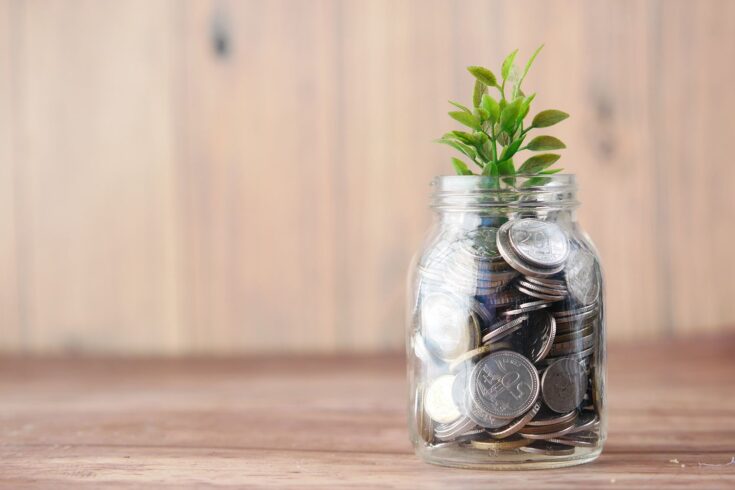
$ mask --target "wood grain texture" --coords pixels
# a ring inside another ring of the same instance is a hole
[[[554,130],[568,145],[561,166],[579,176],[581,206],[578,217],[599,248],[607,271],[609,335],[613,339],[650,339],[731,328],[735,323],[735,267],[729,248],[735,237],[735,202],[729,190],[735,168],[729,162],[726,143],[735,135],[735,95],[726,85],[734,74],[735,24],[732,2],[531,0],[522,4],[505,0],[431,1],[246,0],[160,1],[123,0],[115,3],[1,0],[0,21],[10,26],[0,32],[0,261],[0,350],[194,353],[379,351],[399,348],[403,341],[404,276],[430,222],[428,184],[434,174],[449,173],[451,150],[431,142],[451,127],[446,99],[469,101],[472,82],[464,67],[470,64],[496,65],[516,46],[523,62],[540,43],[547,43],[525,85],[538,93],[534,111],[557,106],[573,116]]]
[[[609,360],[609,438],[601,459],[591,464],[563,470],[491,473],[440,468],[421,463],[411,452],[405,427],[405,373],[402,358],[349,356],[324,358],[272,357],[220,360],[37,360],[6,357],[0,361],[0,486],[19,488],[237,487],[258,488],[487,488],[489,481],[501,488],[665,488],[685,486],[707,489],[731,488],[735,483],[735,464],[727,465],[735,454],[735,382],[733,378],[735,337],[674,343],[642,343],[634,347],[611,346]]]
[[[18,34],[16,46],[19,68],[15,71],[18,109],[17,132],[19,178],[16,193],[22,215],[17,218],[18,238],[24,249],[21,259],[24,318],[29,351],[57,350],[163,352],[175,350],[179,343],[176,211],[174,193],[173,59],[173,2],[129,1],[106,5],[94,1],[54,2],[17,2],[15,11]]]
[[[14,5],[8,0],[0,0],[0,351],[20,352],[23,348],[23,330],[21,324],[21,303],[19,295],[18,245],[16,231],[17,216],[19,211],[16,207],[16,197],[15,193],[17,160],[14,148],[16,106],[14,102],[16,89],[12,75],[15,69],[17,60],[13,52],[13,45],[17,30],[13,24]]]

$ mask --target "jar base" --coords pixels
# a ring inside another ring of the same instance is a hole
[[[592,448],[576,448],[574,454],[563,456],[555,456],[527,453],[519,451],[502,455],[493,455],[489,459],[487,451],[469,451],[456,448],[435,448],[418,446],[415,453],[426,463],[442,466],[467,469],[499,471],[518,470],[536,470],[560,468],[579,465],[591,462],[597,459],[602,451],[602,447]]]

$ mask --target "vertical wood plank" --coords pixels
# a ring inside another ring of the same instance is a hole
[[[46,1],[19,2],[18,46],[21,65],[17,75],[20,92],[18,130],[19,160],[20,240],[24,245],[23,269],[30,349],[39,352],[63,349],[102,352],[175,352],[180,344],[176,283],[177,240],[175,206],[172,77],[173,46],[172,13],[174,2],[146,2],[141,0],[111,3]]]
[[[669,247],[666,265],[669,271],[670,295],[668,302],[668,318],[674,334],[688,334],[711,331],[727,325],[735,325],[735,263],[732,259],[733,227],[735,220],[735,199],[732,192],[732,184],[735,180],[735,169],[731,161],[729,144],[735,134],[735,95],[731,88],[735,55],[735,4],[727,1],[696,2],[675,1],[662,3],[659,8],[660,24],[656,92],[652,95],[658,99],[659,115],[653,133],[661,162],[659,175],[663,210],[668,227],[665,235],[659,239]]]
[[[428,208],[429,181],[444,166],[435,158],[441,149],[432,141],[443,133],[444,122],[436,115],[443,114],[452,85],[451,57],[452,27],[451,5],[447,2],[346,2],[342,3],[340,69],[341,90],[340,130],[335,136],[339,146],[341,200],[337,222],[342,232],[338,254],[340,323],[350,328],[343,335],[345,345],[354,350],[400,349],[404,336],[405,278],[410,257],[416,252],[427,229],[430,215]]]
[[[22,330],[20,316],[20,300],[18,294],[18,274],[17,239],[15,231],[17,210],[15,189],[16,169],[16,162],[13,149],[15,145],[14,111],[15,107],[14,100],[15,90],[14,63],[17,59],[14,51],[13,40],[17,33],[15,26],[14,10],[10,0],[0,0],[0,351],[18,351],[22,349]]]
[[[193,323],[191,348],[197,351],[332,350],[338,342],[338,331],[351,328],[335,324],[334,248],[336,244],[332,210],[336,207],[335,194],[349,191],[336,188],[333,178],[334,157],[332,151],[336,91],[333,50],[336,46],[332,1],[214,2],[187,2],[184,28],[187,56],[185,102],[187,110],[184,132],[186,169],[184,178],[187,191],[187,277]]]

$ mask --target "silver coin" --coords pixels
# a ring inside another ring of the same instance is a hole
[[[544,406],[537,415],[537,418],[531,420],[528,424],[529,427],[536,426],[544,426],[565,424],[574,420],[577,418],[577,411],[573,410],[563,415],[559,415]]]
[[[566,235],[560,226],[553,223],[530,219],[512,220],[508,230],[510,242],[516,252],[523,260],[536,266],[548,268],[556,267],[565,263],[569,254],[569,242]]]
[[[539,395],[540,383],[537,371],[529,360],[516,352],[508,351],[499,351],[486,356],[476,364],[470,376],[470,395],[473,401],[494,417],[513,418],[520,416],[531,408]]]
[[[467,303],[456,296],[443,293],[435,293],[425,297],[421,304],[421,325],[425,344],[428,350],[442,360],[450,360],[467,351],[477,346],[479,334],[479,319],[467,307]]]
[[[552,346],[550,354],[554,356],[571,354],[575,352],[579,352],[584,350],[593,346],[596,339],[595,333],[592,333],[584,337],[564,342],[557,342]]]
[[[530,289],[545,294],[549,295],[553,295],[565,297],[567,295],[567,291],[564,289],[555,288],[551,288],[526,281],[525,279],[520,279],[517,284],[527,289]]]
[[[476,427],[475,423],[467,417],[462,416],[452,423],[438,424],[435,427],[434,436],[438,439],[444,441],[452,440],[459,435]]]
[[[525,276],[524,280],[533,284],[551,289],[556,289],[564,291],[568,290],[567,289],[565,280],[559,280],[548,278],[541,278],[529,276]]]
[[[495,417],[481,406],[474,402],[468,391],[467,398],[465,402],[467,417],[473,421],[476,424],[484,428],[493,429],[502,427],[508,424],[512,421],[512,417]]]
[[[581,329],[577,330],[570,331],[569,333],[560,334],[556,336],[555,342],[561,343],[583,338],[588,335],[593,334],[595,330],[592,326],[588,326]]]
[[[554,302],[564,300],[565,296],[563,295],[550,295],[538,292],[531,289],[528,289],[520,285],[516,285],[516,289],[521,292],[529,296],[551,302]]]
[[[560,438],[553,438],[548,440],[549,442],[561,444],[569,446],[580,447],[592,448],[597,446],[599,442],[599,437],[580,438],[575,434],[569,434]]]
[[[441,423],[449,423],[458,419],[461,415],[459,409],[455,403],[452,396],[452,386],[454,379],[454,375],[442,375],[431,382],[426,391],[425,398],[425,409],[430,418],[436,422]]]
[[[593,412],[583,411],[578,418],[576,422],[573,430],[568,433],[571,434],[575,434],[581,432],[585,432],[590,431],[597,428],[600,423],[599,418],[596,413]]]
[[[540,427],[527,426],[517,433],[524,438],[534,440],[547,440],[553,438],[561,437],[572,432],[575,428],[574,422],[564,425]]]
[[[529,357],[534,364],[544,359],[549,353],[555,340],[556,332],[556,323],[554,318],[546,312],[538,312],[531,316],[531,320],[528,323],[529,339],[528,343]]]
[[[497,245],[498,249],[507,263],[514,269],[527,276],[538,277],[546,277],[551,276],[563,270],[564,264],[550,268],[535,266],[525,261],[517,255],[510,242],[508,234],[508,228],[512,222],[508,222],[501,227],[498,231],[497,238]]]
[[[471,231],[465,234],[464,238],[459,243],[460,249],[471,255],[475,258],[493,261],[501,258],[500,254],[497,248],[497,242],[496,237],[498,229],[493,227],[482,227]]]
[[[518,308],[511,310],[504,311],[502,314],[505,316],[512,316],[522,314],[547,308],[552,304],[544,300],[540,300],[521,304]]]
[[[518,329],[522,327],[524,322],[529,319],[527,315],[523,315],[509,321],[507,320],[501,321],[490,327],[490,331],[482,337],[482,343],[495,342],[508,335]]]
[[[537,441],[531,445],[520,447],[520,450],[524,452],[536,454],[540,454],[552,456],[562,456],[573,455],[576,448],[565,445],[554,443],[547,441]]]
[[[594,309],[585,312],[578,315],[570,316],[559,316],[555,315],[558,324],[563,323],[572,323],[581,321],[589,319],[594,317],[598,314],[598,310]]]
[[[549,408],[558,413],[567,413],[580,405],[587,390],[587,377],[583,367],[577,360],[569,358],[563,358],[549,365],[544,372],[541,379],[541,391],[544,401]]]
[[[490,431],[489,433],[493,438],[502,439],[508,437],[516,433],[524,427],[536,414],[540,409],[541,405],[537,402],[527,413],[510,423],[507,427],[500,430]]]
[[[565,266],[565,276],[568,290],[571,297],[580,305],[588,305],[594,303],[599,296],[600,290],[600,283],[598,279],[595,258],[591,252],[576,246],[570,253]]]

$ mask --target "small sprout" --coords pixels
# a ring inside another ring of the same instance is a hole
[[[563,149],[567,146],[558,138],[548,135],[538,135],[526,143],[526,137],[532,129],[550,127],[569,117],[567,113],[557,110],[545,110],[536,114],[528,125],[524,123],[536,93],[526,96],[520,88],[542,46],[533,53],[522,72],[514,64],[519,50],[512,51],[504,60],[500,72],[500,81],[490,69],[480,66],[471,66],[467,68],[475,79],[471,108],[454,101],[449,101],[457,110],[449,112],[450,116],[470,131],[451,131],[436,141],[453,147],[481,169],[478,174],[495,177],[508,177],[508,179],[493,178],[493,182],[516,182],[511,178],[517,175],[532,176],[546,176],[559,172],[561,168],[549,168],[560,158],[560,154],[550,153],[537,154],[526,159],[520,168],[516,169],[514,159],[520,151],[542,152]],[[453,158],[452,165],[458,175],[475,175],[463,160]],[[547,177],[539,177],[531,184],[540,185],[551,179]],[[499,93],[494,97],[495,89]]]

